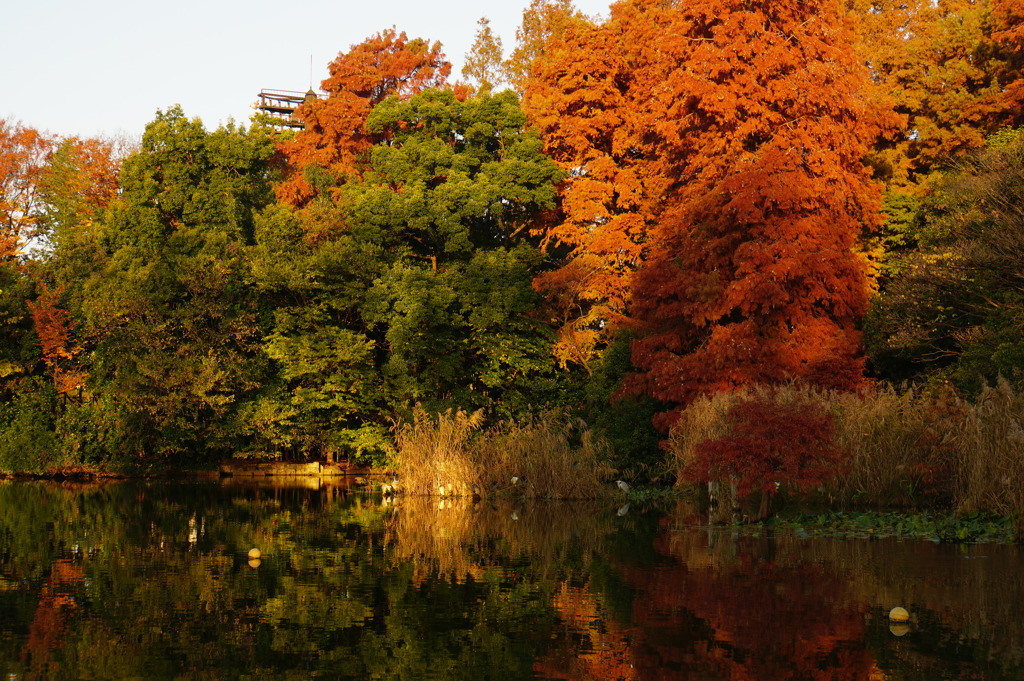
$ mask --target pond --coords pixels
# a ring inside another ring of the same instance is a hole
[[[400,497],[391,503],[355,487],[309,479],[286,486],[227,480],[183,483],[111,483],[99,485],[0,482],[0,669],[4,679],[715,679],[915,680],[1024,679],[1024,555],[1017,547],[886,540],[838,540],[792,536],[764,536],[698,526],[689,507],[642,509],[606,503],[499,503]],[[898,604],[911,612],[909,625],[891,625],[888,611]],[[254,546],[263,553],[257,561],[247,555]]]

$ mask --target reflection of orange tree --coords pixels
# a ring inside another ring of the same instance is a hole
[[[906,604],[917,618],[932,620],[927,640],[912,642],[913,637],[905,639],[901,647],[891,650],[885,666],[899,669],[940,670],[947,678],[1020,678],[1020,669],[1024,667],[1024,624],[1020,616],[1020,603],[1024,602],[1024,582],[1020,579],[1024,558],[1016,546],[980,545],[970,546],[890,540],[817,542],[790,538],[785,541],[808,560],[848,576],[848,589],[861,601],[884,613],[895,604]],[[956,657],[943,656],[939,649],[958,650]],[[918,678],[928,678],[923,672]]]
[[[52,653],[63,647],[68,622],[73,616],[77,607],[74,598],[66,593],[77,583],[82,582],[83,576],[81,568],[67,559],[59,559],[54,562],[48,581],[42,587],[34,616],[29,628],[29,634],[25,648],[22,653],[22,660],[28,664],[34,674],[45,676],[49,672],[57,671],[53,666]]]
[[[839,576],[808,564],[785,565],[771,558],[772,547],[768,539],[763,547],[725,542],[716,546],[704,535],[693,533],[664,533],[657,541],[659,552],[680,557],[681,562],[653,569],[623,566],[620,573],[638,592],[633,604],[633,619],[638,629],[634,653],[637,667],[643,670],[662,670],[656,674],[644,674],[642,678],[667,678],[680,672],[690,679],[867,679],[873,663],[863,644],[865,626],[863,613],[848,600],[845,583]]]
[[[553,604],[558,612],[561,626],[555,635],[556,639],[554,649],[534,666],[535,674],[548,679],[612,679],[631,680],[639,678],[632,659],[630,633],[608,616],[589,589],[574,587],[563,582],[553,598]]]

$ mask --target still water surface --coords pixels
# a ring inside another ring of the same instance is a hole
[[[695,526],[690,509],[624,509],[611,503],[490,504],[408,497],[386,506],[380,496],[313,480],[269,487],[229,481],[205,483],[68,485],[0,481],[0,668],[3,679],[521,679],[860,680],[1024,679],[1024,556],[1016,547],[743,535]],[[901,604],[913,613],[909,627],[890,626],[886,613]],[[264,554],[258,563],[247,556],[253,546]]]

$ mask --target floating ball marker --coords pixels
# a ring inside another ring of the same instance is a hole
[[[896,623],[905,623],[909,621],[910,617],[909,612],[902,607],[897,606],[892,609],[889,614],[889,621]]]
[[[257,548],[251,548],[248,553],[248,557],[252,560],[257,560],[261,558],[261,551]]]
[[[261,560],[257,558],[253,559],[249,559],[248,564],[252,569],[258,568],[261,564]]]

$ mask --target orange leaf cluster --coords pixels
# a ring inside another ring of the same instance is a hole
[[[0,120],[0,255],[17,247],[19,243],[32,236],[32,226],[35,222],[38,184],[47,154],[53,146],[53,140],[33,129],[8,120]]]
[[[51,167],[44,171],[44,185],[60,182],[60,191],[67,195],[77,196],[80,200],[80,218],[92,218],[99,209],[107,207],[118,194],[118,177],[120,162],[115,153],[114,146],[111,142],[95,139],[68,138],[63,143],[69,146],[74,159],[74,172],[55,178],[56,171]]]
[[[51,290],[44,285],[41,294],[36,301],[26,301],[32,316],[34,329],[40,345],[45,363],[52,373],[55,386],[60,394],[68,394],[82,387],[88,374],[80,368],[66,366],[67,362],[78,354],[81,350],[72,333],[75,325],[68,311],[59,307],[59,300],[64,289]]]
[[[296,113],[305,123],[305,128],[292,139],[280,142],[279,147],[289,163],[286,179],[276,189],[278,199],[295,206],[304,206],[317,194],[317,190],[310,181],[309,170],[323,169],[335,182],[359,172],[362,156],[379,138],[362,129],[373,107],[391,95],[410,96],[424,89],[443,86],[451,69],[438,43],[430,43],[422,39],[410,39],[390,28],[351,48],[329,64],[329,76],[321,85],[328,94],[327,99],[308,102],[299,107]]]
[[[587,363],[625,320],[633,275],[648,253],[648,229],[664,205],[664,198],[675,180],[658,165],[658,152],[651,139],[653,125],[650,108],[652,74],[646,62],[652,55],[653,41],[665,26],[665,11],[652,2],[615,4],[611,20],[598,26],[579,18],[548,44],[545,54],[535,62],[522,104],[532,123],[540,128],[547,152],[568,174],[560,189],[562,220],[544,231],[545,240],[551,249],[571,248],[571,254],[560,268],[537,278],[536,287],[547,294],[555,321],[560,329],[555,351],[561,362]]]
[[[1009,125],[1024,126],[1024,7],[1019,0],[991,0],[996,29],[993,34],[993,38],[1005,51],[1008,61],[1007,71],[1003,76],[1003,105],[1008,114],[1006,121]]]

